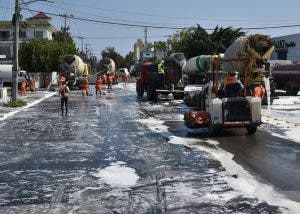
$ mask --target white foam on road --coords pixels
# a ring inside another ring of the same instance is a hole
[[[57,94],[57,92],[45,92],[47,93],[43,95],[43,97],[37,99],[31,102],[27,103],[28,104],[22,107],[16,108],[9,108],[11,111],[2,115],[0,115],[0,121],[6,120],[8,118],[18,113],[19,112],[23,111],[23,110],[31,107],[35,105],[52,96],[55,94]]]
[[[241,166],[233,160],[234,155],[218,147],[218,142],[213,140],[205,139],[201,140],[193,138],[186,138],[178,137],[169,132],[167,126],[163,125],[164,121],[154,118],[138,120],[140,122],[147,125],[149,129],[155,132],[159,133],[163,136],[168,138],[170,143],[178,145],[184,145],[188,147],[202,151],[207,152],[217,159],[226,170],[225,172],[221,172],[220,176],[227,182],[229,186],[235,190],[223,196],[219,194],[214,196],[210,195],[206,197],[226,198],[230,198],[235,197],[240,194],[244,195],[246,197],[250,197],[259,199],[261,201],[266,201],[268,204],[281,207],[285,213],[297,213],[300,208],[300,204],[287,198],[274,189],[271,185],[268,185],[260,181]],[[237,175],[237,178],[232,177],[232,175]]]
[[[262,118],[263,124],[260,128],[270,133],[274,136],[282,138],[291,140],[295,142],[300,143],[300,119],[299,121],[300,115],[300,96],[293,96],[289,97],[287,96],[279,97],[279,99],[275,99],[270,107],[271,108],[262,108]]]
[[[113,163],[108,167],[101,169],[100,169],[95,173],[92,175],[100,179],[107,184],[113,187],[126,188],[130,187],[135,185],[139,179],[139,176],[136,174],[135,169],[126,166],[126,163],[121,161],[117,161],[119,162]]]

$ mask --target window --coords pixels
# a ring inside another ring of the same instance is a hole
[[[0,55],[5,55],[6,57],[6,59],[11,58],[11,50],[10,46],[0,46]]]
[[[0,41],[5,41],[9,40],[10,32],[11,31],[0,31]]]
[[[288,51],[284,49],[280,50],[277,50],[277,54],[278,60],[287,60],[287,55]]]
[[[25,39],[26,37],[26,31],[21,31],[19,32],[19,36],[21,39]]]
[[[34,32],[35,38],[43,38],[43,31],[36,31]]]

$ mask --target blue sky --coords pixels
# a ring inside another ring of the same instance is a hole
[[[29,9],[57,14],[61,14],[65,13],[72,14],[76,17],[105,21],[147,25],[175,27],[189,27],[198,24],[205,28],[213,28],[217,25],[225,27],[257,27],[300,24],[300,18],[299,14],[300,0],[270,1],[253,0],[249,1],[228,0],[226,1],[217,0],[213,1],[191,0],[184,1],[174,0],[153,0],[149,1],[139,0],[111,0],[107,1],[99,0],[51,0],[55,3],[37,2],[29,4]],[[83,44],[89,44],[92,49],[93,54],[99,58],[101,52],[105,47],[110,46],[115,47],[120,54],[124,55],[133,50],[133,45],[137,38],[143,39],[144,35],[144,29],[137,27],[129,27],[88,22],[77,20],[69,19],[67,20],[72,36],[84,36]],[[275,36],[300,33],[300,27],[273,29],[255,30],[248,30],[247,34],[260,33]],[[166,36],[170,35],[177,31],[168,29],[156,29],[148,28],[148,41],[153,42],[153,41],[166,40]],[[0,20],[10,20],[14,9],[14,0],[0,0]],[[59,17],[48,15],[52,17],[52,24],[59,29],[64,23],[64,19]],[[32,16],[31,12],[22,9],[22,14],[24,18]],[[79,38],[74,40],[80,49]],[[22,0],[25,2],[32,0]]]

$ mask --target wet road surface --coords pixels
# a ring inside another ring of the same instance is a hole
[[[152,105],[146,102],[137,100],[134,87],[121,85],[101,97],[90,96],[85,98],[77,91],[71,93],[70,102],[70,112],[68,117],[61,117],[58,97],[52,97],[35,106],[17,114],[0,124],[0,213],[101,213],[256,213],[282,213],[280,209],[256,198],[245,197],[230,187],[223,177],[229,176],[219,162],[208,153],[189,149],[181,145],[169,144],[165,136],[153,131],[139,120],[149,118],[147,107]],[[130,172],[130,177],[125,173],[123,178],[106,177],[106,172],[113,174],[113,169]],[[177,134],[182,135],[185,131],[179,130]]]

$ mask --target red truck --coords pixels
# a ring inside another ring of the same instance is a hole
[[[179,53],[174,53],[167,58],[164,63],[164,67],[165,79],[164,84],[162,87],[160,77],[158,73],[158,64],[154,62],[145,62],[140,66],[137,79],[136,86],[136,90],[138,97],[142,97],[145,91],[147,94],[147,99],[152,101],[156,101],[158,97],[158,94],[167,95],[172,93],[175,99],[182,99],[183,95],[184,85],[182,81],[182,68],[185,64],[185,58],[183,54]]]
[[[279,62],[275,64],[274,64],[271,69],[271,73],[274,85],[274,88],[278,89],[282,89],[286,91],[286,95],[292,96],[296,96],[298,94],[300,87],[300,62],[291,63],[285,63]]]

